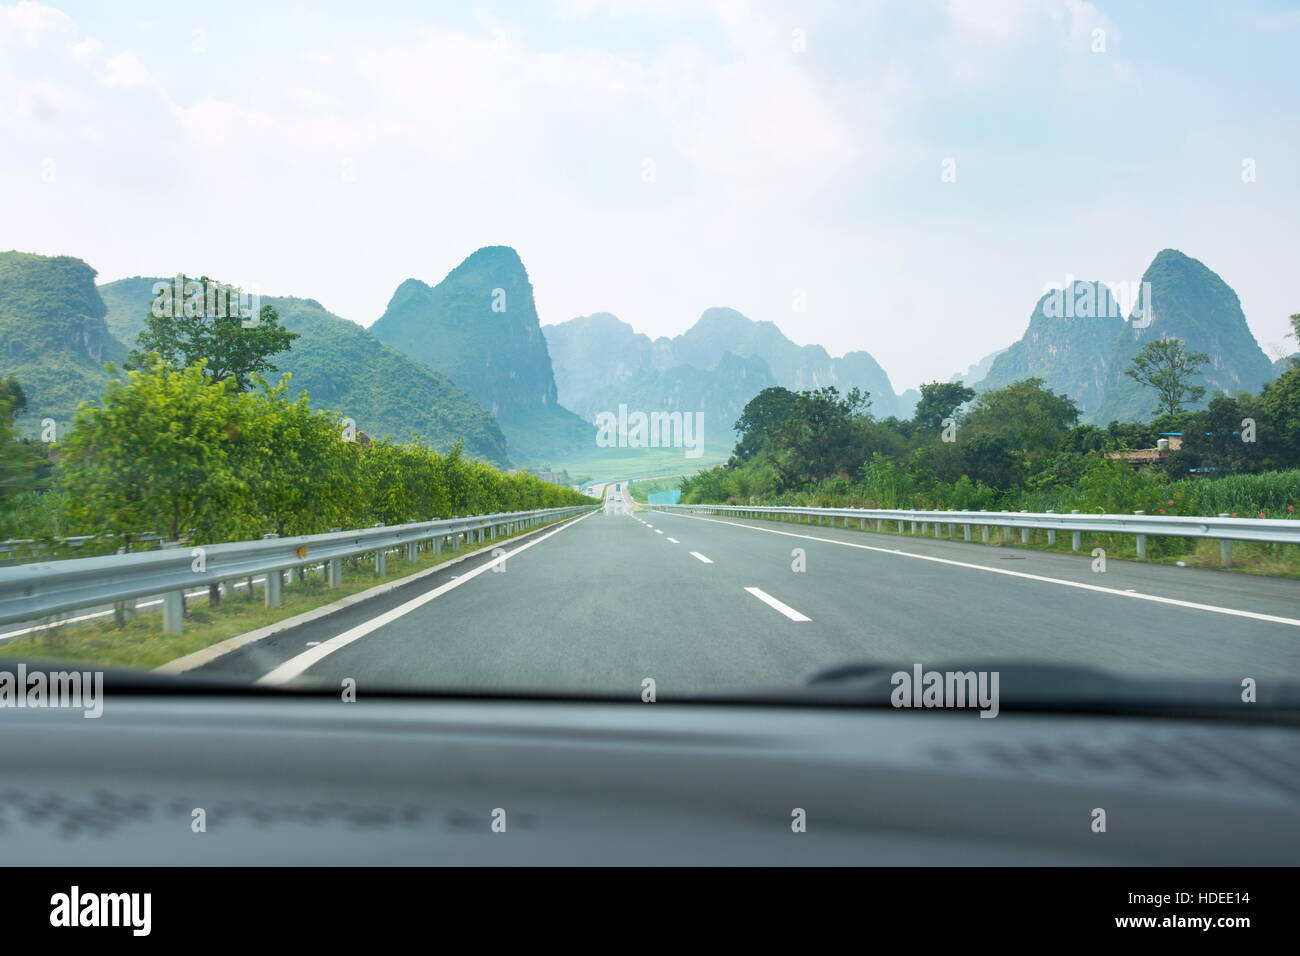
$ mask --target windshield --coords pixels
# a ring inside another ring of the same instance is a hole
[[[968,707],[992,719],[1010,707],[1282,707],[1300,673],[1300,304],[1293,282],[1297,217],[1294,26],[1266,3],[1192,8],[1104,4],[450,4],[279,11],[257,3],[186,7],[182,18],[52,0],[0,6],[0,671],[0,699],[16,701],[34,671],[134,673],[247,687],[428,694],[594,696],[641,702],[701,699],[834,701],[893,708]]]

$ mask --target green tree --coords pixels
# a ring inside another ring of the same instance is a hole
[[[112,380],[100,406],[86,405],[77,411],[72,430],[63,444],[62,479],[74,520],[105,532],[125,534],[155,531],[175,540],[192,535],[195,544],[227,540],[247,521],[246,485],[234,466],[240,457],[234,447],[244,439],[245,423],[241,421],[232,381],[211,385],[202,364],[178,370],[157,359],[148,369],[130,371],[125,379]]]
[[[1219,475],[1257,471],[1266,466],[1269,452],[1276,450],[1276,437],[1268,419],[1257,410],[1255,397],[1244,393],[1236,397],[1224,394],[1213,397],[1206,409],[1189,415],[1178,430],[1182,432],[1181,448],[1171,454],[1166,463],[1166,471],[1169,475],[1182,477],[1195,473]],[[1247,419],[1256,422],[1253,436],[1243,432]],[[1254,439],[1246,442],[1245,437]]]
[[[772,460],[784,487],[816,482],[836,474],[856,472],[865,458],[865,436],[861,425],[868,421],[869,396],[855,387],[842,399],[836,387],[825,388],[797,393],[794,412],[777,427],[771,442],[773,449]]]
[[[1018,449],[1012,439],[1006,435],[989,432],[976,432],[965,436],[964,440],[957,446],[961,453],[965,471],[972,479],[990,487],[1005,490],[1018,486],[1023,480],[1027,469],[1023,449]],[[1045,450],[1038,457],[1043,460],[1049,456]]]
[[[363,501],[357,494],[360,447],[356,441],[344,441],[341,421],[332,413],[313,411],[305,392],[293,399],[288,395],[288,374],[276,387],[269,387],[259,378],[254,379],[263,391],[243,393],[235,397],[233,419],[239,432],[231,446],[232,466],[241,477],[244,519],[243,536],[256,537],[268,532],[289,535],[323,533],[333,527],[356,527],[367,522],[361,506]]]
[[[126,362],[128,368],[141,369],[149,367],[149,355],[155,353],[175,368],[187,368],[204,361],[204,374],[214,383],[231,380],[240,392],[251,388],[254,374],[276,373],[271,357],[290,348],[292,342],[298,335],[281,327],[277,311],[270,305],[261,305],[256,326],[244,327],[245,319],[231,301],[238,302],[237,290],[203,277],[193,284],[183,275],[177,278],[182,287],[223,290],[221,300],[200,295],[178,302],[171,298],[151,309],[136,343]]]
[[[975,398],[975,391],[960,382],[941,383],[936,381],[924,384],[920,388],[921,396],[915,408],[912,420],[917,428],[932,433],[938,433],[942,428],[943,420],[954,416],[958,408]]]
[[[1065,395],[1054,393],[1044,387],[1043,379],[1029,378],[999,390],[983,393],[963,419],[958,434],[959,442],[968,443],[980,438],[980,458],[990,470],[985,483],[1000,487],[1009,477],[1005,456],[1012,455],[1030,472],[1059,449],[1076,423],[1080,413],[1076,404]],[[991,479],[997,473],[998,480]]]
[[[1261,433],[1257,437],[1269,467],[1279,469],[1300,468],[1300,366],[1296,366],[1266,385],[1257,401],[1258,419]]]
[[[1145,510],[1151,513],[1158,511],[1160,499],[1158,482],[1151,475],[1134,468],[1125,461],[1105,458],[1094,458],[1085,470],[1079,481],[1080,507],[1084,512],[1112,514],[1128,513],[1134,510]]]
[[[740,436],[733,453],[734,458],[740,461],[747,461],[765,447],[774,433],[794,414],[797,406],[796,393],[782,387],[777,386],[764,389],[746,404],[739,419],[735,422],[734,429]]]
[[[10,420],[18,418],[26,411],[28,403],[26,394],[16,377],[11,376],[6,379],[0,379],[0,403],[4,403],[8,408]]]
[[[1135,357],[1125,374],[1157,392],[1159,411],[1164,414],[1177,414],[1184,404],[1197,402],[1204,396],[1206,388],[1191,383],[1210,358],[1205,353],[1188,353],[1183,343],[1174,337],[1148,342]]]
[[[15,431],[14,420],[18,413],[13,402],[23,399],[21,390],[13,378],[0,382],[0,513],[10,508],[15,497],[24,492],[33,490],[41,484],[41,472],[46,460],[29,443],[19,438]]]

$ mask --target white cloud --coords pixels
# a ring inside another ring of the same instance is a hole
[[[1020,37],[1027,32],[1036,18],[1043,10],[1043,0],[948,0],[946,12],[955,30],[967,40],[975,39],[999,42],[1006,42]]]
[[[82,256],[108,278],[185,270],[313,298],[363,324],[378,316],[395,286],[410,275],[434,282],[479,244],[508,243],[518,248],[533,278],[543,323],[607,309],[652,335],[680,332],[707,306],[724,304],[778,323],[796,341],[872,351],[901,387],[959,369],[1018,336],[1044,278],[1088,270],[1087,254],[1127,231],[1105,221],[1046,240],[1043,224],[992,206],[966,174],[956,187],[940,186],[936,168],[952,116],[929,109],[935,83],[949,96],[948,65],[975,80],[994,70],[1016,80],[1030,43],[1046,51],[1044,83],[1091,85],[1118,57],[1059,56],[1058,46],[1086,51],[1090,29],[1115,27],[1086,0],[937,4],[949,34],[906,49],[860,53],[856,40],[878,41],[899,27],[888,11],[772,5],[728,0],[713,3],[580,0],[566,11],[590,23],[563,22],[551,33],[480,13],[467,29],[339,30],[330,16],[271,38],[281,58],[243,60],[229,77],[208,77],[212,57],[169,59],[159,47],[89,36],[59,11],[31,3],[0,9],[0,247]],[[1155,249],[1172,243],[1158,232],[1170,214],[1143,195],[1144,229],[1098,275],[1139,273]],[[1054,161],[988,130],[987,151],[999,161]],[[808,29],[809,54],[797,55],[789,41],[793,26]],[[792,314],[791,289],[807,289],[809,312]],[[602,17],[620,29],[625,43],[604,43]],[[44,159],[57,160],[57,182],[39,179]],[[642,181],[644,158],[656,160],[657,181]],[[654,25],[653,39],[638,44],[641,22]],[[1119,189],[1115,202],[1133,203],[1135,191]],[[1007,105],[991,91],[989,110]],[[1244,214],[1234,234],[1251,231]]]
[[[29,0],[23,0],[13,6],[0,8],[0,39],[7,37],[18,37],[29,47],[37,47],[47,34],[67,31],[72,25],[71,19],[61,11]]]
[[[99,63],[102,58],[102,43],[94,38],[88,38],[72,46],[72,53],[75,59],[85,64]]]
[[[149,80],[149,75],[143,64],[135,54],[127,51],[105,60],[103,81],[104,85],[111,88],[127,88],[145,85]]]
[[[1103,30],[1111,76],[1123,78],[1131,71],[1131,65],[1113,54],[1113,45],[1120,38],[1115,23],[1087,0],[947,0],[946,8],[951,34],[945,46],[945,53],[953,77],[963,82],[978,82],[1004,68],[1013,66],[1027,45],[1055,37],[1058,44],[1075,59],[1093,54],[1094,31]]]

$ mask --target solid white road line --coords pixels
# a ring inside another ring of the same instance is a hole
[[[754,587],[746,587],[745,590],[752,595],[793,621],[804,622],[810,621],[811,619],[758,588]]]
[[[535,545],[591,516],[594,512],[589,513],[563,525],[479,566],[461,576],[346,631],[290,659],[256,681],[260,685],[282,685],[300,676],[308,669],[335,651],[356,641],[383,626],[413,611]]]
[[[887,554],[1047,583],[1068,587],[1209,612],[1300,627],[1300,619],[1291,618],[1205,604],[1117,589],[1029,573],[1010,570],[909,552],[766,528],[701,516],[677,514],[674,516],[729,525],[741,528]]]
[[[681,543],[676,539],[668,536],[667,540],[672,543],[677,544]]]
[[[703,563],[710,564],[714,562],[704,555],[695,551],[689,553]]]

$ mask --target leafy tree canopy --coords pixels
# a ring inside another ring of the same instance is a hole
[[[149,355],[155,354],[175,368],[188,368],[202,362],[206,379],[215,383],[231,380],[239,391],[247,391],[252,385],[252,375],[277,372],[271,357],[287,350],[298,335],[282,327],[276,310],[270,305],[261,306],[255,317],[241,314],[239,290],[204,277],[193,281],[181,274],[172,285],[154,290],[157,294],[136,344],[126,363],[129,369],[143,369],[149,367]],[[184,291],[182,296],[175,295],[175,288]]]
[[[1125,374],[1157,392],[1159,411],[1164,414],[1177,414],[1183,405],[1199,401],[1205,394],[1206,388],[1192,383],[1209,359],[1205,353],[1188,353],[1182,341],[1172,338],[1149,341],[1135,357]]]
[[[920,388],[921,396],[914,411],[912,421],[919,428],[934,432],[941,431],[943,419],[953,418],[958,408],[975,398],[975,391],[960,382],[942,383],[938,381],[924,384]]]

